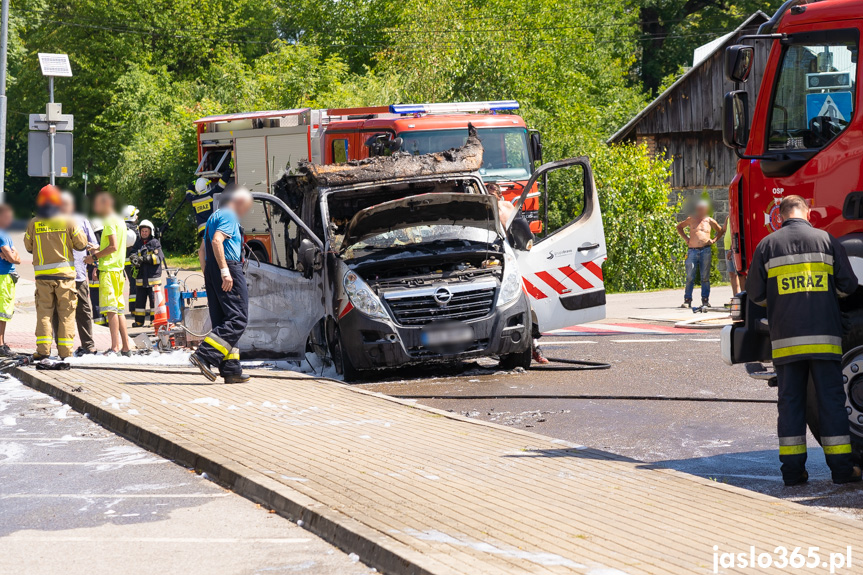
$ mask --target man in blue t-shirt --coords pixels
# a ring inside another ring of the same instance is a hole
[[[11,239],[6,231],[13,218],[13,213],[9,205],[4,204],[0,206],[0,356],[10,356],[14,354],[5,342],[5,336],[6,326],[13,316],[16,290],[17,275],[15,269],[15,264],[21,264],[20,256],[15,248]]]
[[[245,330],[248,320],[248,292],[242,264],[243,235],[239,220],[252,208],[253,198],[249,191],[244,189],[236,189],[222,206],[209,217],[204,231],[203,244],[204,274],[212,329],[203,342],[190,357],[190,361],[211,381],[215,381],[217,377],[211,368],[217,365],[225,383],[246,383],[250,378],[242,373],[237,345]]]

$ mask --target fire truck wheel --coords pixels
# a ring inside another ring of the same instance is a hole
[[[818,400],[814,382],[810,377],[807,393],[806,416],[807,424],[812,434],[820,444],[820,421]],[[853,452],[858,464],[863,462],[863,424],[853,419],[850,422],[850,433]],[[851,348],[843,357],[842,363],[843,368],[854,361],[863,361],[863,346]],[[849,388],[854,398],[863,397],[863,373],[860,378],[853,379]],[[851,346],[844,345],[845,349],[849,349]]]
[[[345,382],[354,382],[360,380],[360,373],[353,365],[347,354],[343,352],[344,348],[340,332],[336,327],[331,347],[332,357],[337,373],[342,376]]]

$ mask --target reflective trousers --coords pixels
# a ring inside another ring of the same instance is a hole
[[[779,453],[783,478],[787,480],[798,480],[803,474],[807,457],[806,436],[806,415],[807,391],[810,374],[814,382],[818,400],[821,440],[827,463],[831,470],[834,482],[849,478],[853,472],[852,450],[850,442],[848,417],[845,408],[845,395],[840,362],[828,360],[800,360],[776,366],[778,381],[778,419]]]
[[[95,345],[92,334],[93,330],[93,324],[88,282],[84,281],[79,282],[75,281],[77,296],[75,318],[81,348],[89,352],[95,352]],[[52,327],[56,343],[58,336],[59,318],[56,308],[52,318]]]
[[[39,356],[49,356],[53,340],[52,318],[57,314],[57,334],[58,353],[61,358],[69,357],[72,353],[75,330],[75,318],[77,298],[76,280],[72,279],[36,279],[35,299],[37,318],[36,333],[36,351]]]
[[[241,262],[227,261],[233,282],[232,289],[228,292],[222,291],[222,278],[212,255],[208,254],[208,263],[205,269],[205,284],[212,329],[197,350],[196,355],[211,366],[218,365],[221,376],[242,374],[237,345],[246,328],[248,320],[248,294],[246,281]]]

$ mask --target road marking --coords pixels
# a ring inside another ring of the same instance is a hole
[[[692,338],[691,341],[708,342],[718,342],[721,340],[718,338]]]
[[[56,494],[21,493],[17,494],[0,495],[0,499],[18,499],[41,498],[64,498],[87,499],[107,498],[118,499],[136,499],[159,498],[174,498],[178,499],[193,498],[217,498],[228,497],[231,493],[217,493],[209,494],[201,493],[179,494],[174,493],[132,494],[119,493],[109,494]]]
[[[311,538],[187,538],[165,537],[118,537],[114,536],[98,537],[92,536],[88,537],[82,536],[25,536],[10,535],[3,538],[7,542],[13,541],[30,542],[96,542],[129,543],[216,543],[223,544],[240,543],[244,544],[253,543],[298,544],[311,542]]]
[[[543,347],[547,346],[564,345],[589,344],[596,344],[596,341],[560,341],[548,342],[544,341],[536,340],[537,345]]]
[[[613,343],[660,343],[676,342],[680,340],[668,338],[658,339],[653,339],[635,339],[613,340],[609,340]]]

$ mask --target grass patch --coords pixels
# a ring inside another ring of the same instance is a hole
[[[166,259],[167,267],[172,268],[178,268],[182,270],[200,270],[200,263],[197,254],[193,255],[170,254],[166,254]]]

